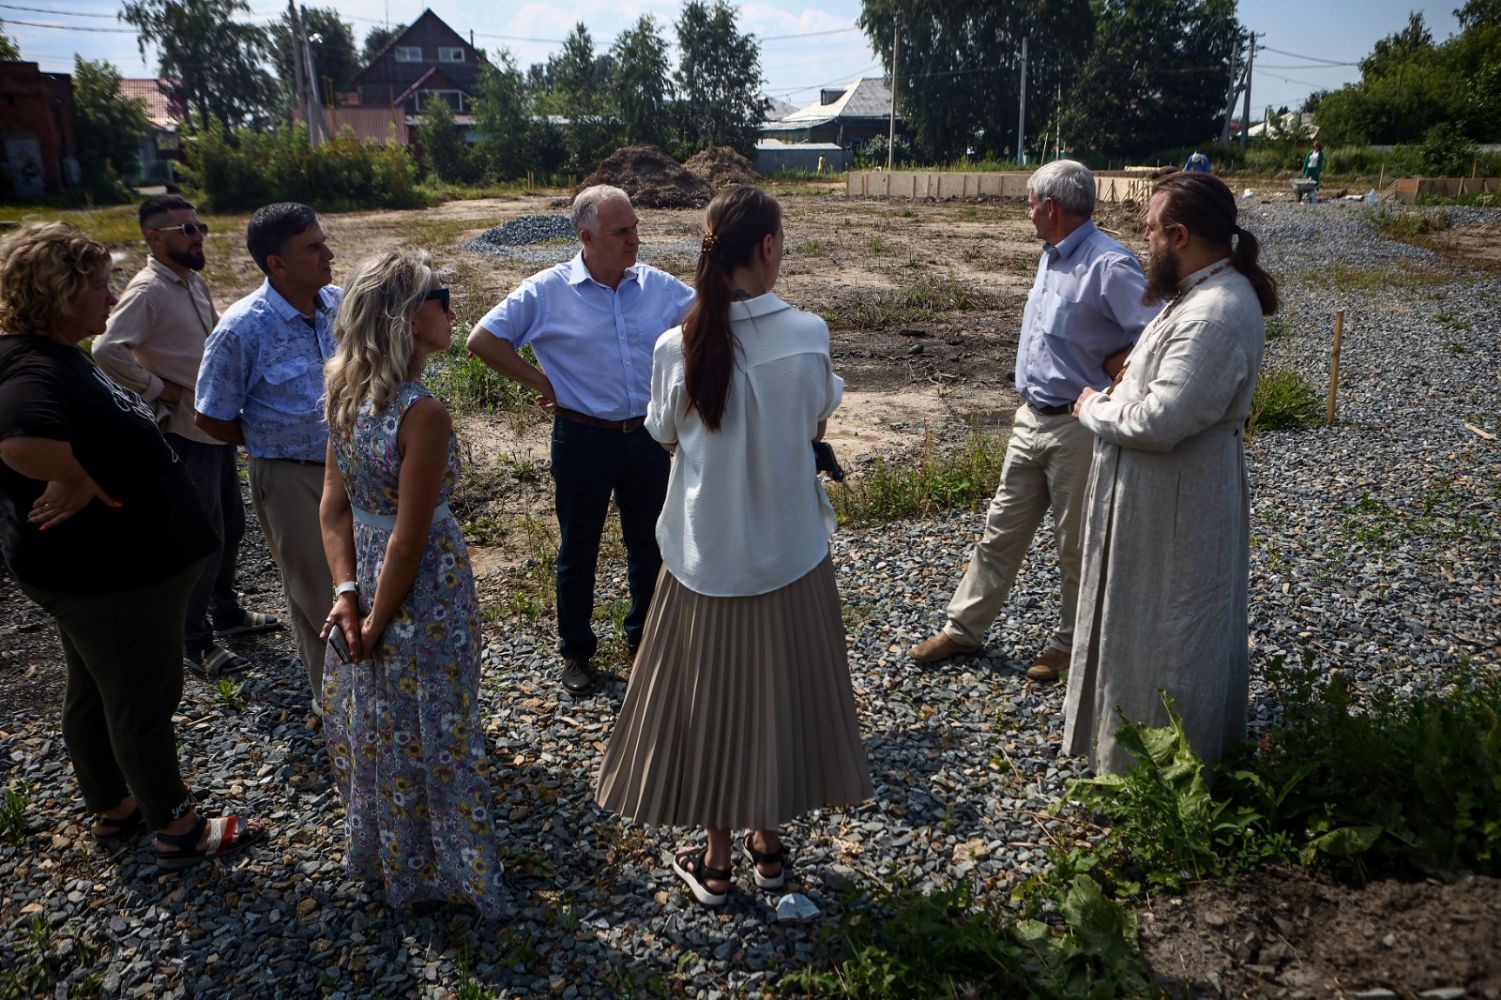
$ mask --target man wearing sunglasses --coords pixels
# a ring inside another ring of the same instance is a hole
[[[199,221],[193,205],[177,194],[149,198],[140,206],[138,219],[150,256],[122,293],[103,334],[93,342],[92,350],[97,364],[119,384],[136,392],[155,409],[162,432],[194,482],[200,501],[222,542],[217,552],[210,554],[187,606],[184,634],[184,665],[201,675],[213,677],[247,670],[250,661],[215,643],[214,635],[233,636],[279,628],[278,618],[242,608],[235,586],[237,560],[245,522],[233,448],[196,427],[193,396],[205,342],[218,319],[207,283],[199,273],[205,265],[204,242],[208,227]]]
[[[327,441],[323,402],[325,363],[335,351],[334,327],[343,292],[331,283],[333,255],[312,207],[290,202],[262,206],[246,228],[246,248],[267,279],[260,287],[227,308],[206,344],[195,395],[199,426],[220,440],[247,447],[251,496],[270,552],[280,571],[290,620],[308,677],[313,714],[308,721],[311,729],[321,726],[320,703],[324,645],[320,635],[334,588],[324,556],[319,516]]]

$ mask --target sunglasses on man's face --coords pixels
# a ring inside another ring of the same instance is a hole
[[[160,227],[153,227],[160,232],[179,232],[190,238],[201,233],[207,235],[210,227],[205,223],[187,222],[176,226]]]
[[[434,300],[438,301],[442,310],[446,313],[449,311],[450,303],[450,290],[447,286],[428,290],[423,301]]]

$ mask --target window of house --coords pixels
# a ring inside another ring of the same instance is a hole
[[[420,113],[434,100],[446,101],[455,113],[461,113],[465,111],[464,93],[460,90],[434,90],[420,90],[416,96],[416,111]]]
[[[459,47],[439,47],[438,52],[439,62],[460,63],[465,61],[463,48]]]
[[[397,46],[395,49],[395,60],[398,62],[422,62],[422,51],[420,47],[416,46]]]

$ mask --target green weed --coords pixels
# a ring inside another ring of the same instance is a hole
[[[798,249],[798,255],[808,257],[821,257],[827,255],[827,247],[826,242],[818,238],[809,238],[802,243]]]
[[[952,273],[941,279],[935,279],[927,270],[915,267],[906,281],[894,290],[865,297],[851,311],[834,315],[831,326],[848,329],[884,329],[908,323],[931,321],[937,314],[985,307],[990,301],[988,296],[972,291],[958,281]]]
[[[1263,430],[1291,429],[1310,425],[1320,421],[1324,415],[1319,399],[1313,388],[1296,372],[1289,370],[1262,370],[1256,387],[1246,425],[1245,433],[1248,438]]]
[[[907,517],[926,516],[933,511],[971,505],[990,497],[998,483],[1005,452],[1004,440],[975,427],[960,446],[946,453],[938,453],[929,434],[917,455],[890,461],[879,457],[871,468],[847,479],[843,484],[830,484],[828,494],[841,523],[849,525],[879,523]]]
[[[219,677],[215,687],[216,693],[220,701],[227,707],[236,712],[245,708],[244,685],[230,677]]]
[[[1337,262],[1324,270],[1310,272],[1305,279],[1314,286],[1348,292],[1371,291],[1394,288],[1407,291],[1412,291],[1453,280],[1453,276],[1430,269],[1407,266],[1388,265],[1376,267]]]
[[[31,781],[21,780],[7,785],[0,803],[0,839],[16,844],[23,843],[29,831],[26,815],[35,786]]]
[[[535,406],[536,393],[528,387],[501,375],[466,350],[464,343],[470,328],[465,324],[458,324],[450,348],[432,359],[424,381],[435,395],[448,404],[456,413],[510,411],[526,412]],[[537,364],[530,347],[523,347],[519,353],[528,363]]]

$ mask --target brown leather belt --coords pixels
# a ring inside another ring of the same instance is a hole
[[[621,432],[631,432],[644,426],[645,416],[635,417],[624,420],[604,420],[560,406],[555,406],[555,411],[558,416],[569,421],[597,428]]]

